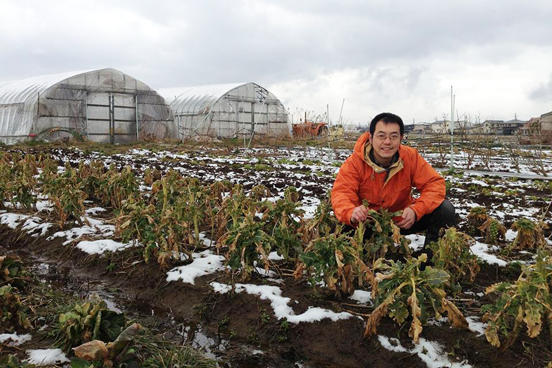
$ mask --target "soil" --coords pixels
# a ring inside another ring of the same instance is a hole
[[[155,317],[159,326],[167,326],[167,336],[185,343],[194,341],[194,334],[199,331],[212,339],[213,344],[208,347],[224,367],[296,367],[301,366],[316,367],[426,367],[416,354],[391,352],[382,347],[376,338],[363,339],[364,321],[360,317],[333,322],[328,319],[313,323],[290,324],[287,328],[274,318],[269,302],[247,294],[215,294],[208,284],[213,281],[230,283],[228,274],[222,272],[198,278],[195,285],[165,281],[165,274],[155,263],[145,264],[137,252],[127,250],[107,257],[87,256],[77,249],[62,245],[62,240],[48,241],[43,238],[31,238],[18,231],[0,226],[0,238],[4,240],[0,246],[0,254],[15,254],[34,265],[46,263],[50,265],[48,278],[57,280],[67,291],[83,295],[98,290],[98,285],[104,290],[119,291],[112,294],[118,307],[133,315],[135,319]],[[441,343],[452,361],[466,361],[474,367],[543,367],[552,357],[545,333],[535,339],[522,338],[507,351],[497,350],[485,341],[484,336],[476,336],[473,332],[452,328],[447,325],[437,326],[424,326],[422,338]],[[293,308],[299,314],[312,304],[338,311],[351,311],[367,315],[371,310],[363,306],[354,307],[351,300],[337,300],[333,296],[315,295],[311,286],[287,276],[280,285],[284,295],[299,301]],[[516,278],[502,267],[484,265],[471,290],[477,293],[494,282]],[[413,348],[406,328],[401,330],[392,320],[384,319],[378,329],[378,334],[398,338],[403,346]],[[482,303],[488,302],[488,297],[470,300],[467,294],[460,304],[464,310],[477,311]],[[110,272],[105,271],[111,262],[123,266]],[[257,279],[253,283],[267,283],[267,280]],[[190,327],[185,337],[180,332]],[[254,354],[261,349],[263,354]]]

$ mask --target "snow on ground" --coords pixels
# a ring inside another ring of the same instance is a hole
[[[81,227],[77,227],[64,231],[58,231],[46,239],[49,241],[59,237],[63,237],[67,239],[63,244],[64,245],[70,244],[72,241],[85,235],[98,235],[107,238],[112,237],[116,226],[105,224],[101,221],[90,217],[83,217],[83,222],[85,218],[88,221],[89,225],[85,225]]]
[[[499,266],[505,266],[509,263],[505,261],[490,253],[489,251],[498,250],[498,247],[494,246],[490,246],[487,244],[476,241],[475,244],[470,247],[471,251],[480,259],[490,264],[495,264]]]
[[[29,218],[30,216],[22,214],[8,213],[3,213],[1,214],[0,215],[0,223],[6,225],[12,229],[16,229],[18,225],[22,222],[22,220]]]
[[[470,331],[477,333],[479,337],[480,336],[484,335],[487,324],[483,322],[481,322],[479,317],[477,316],[468,316],[470,317],[466,317],[467,323],[468,321]]]
[[[167,272],[167,282],[181,280],[185,283],[195,284],[195,278],[215,272],[224,269],[223,262],[225,257],[215,254],[210,250],[206,250],[199,253],[195,253],[192,255],[193,259],[192,263],[182,266],[176,267]]]
[[[45,236],[49,228],[54,225],[50,223],[42,223],[42,219],[38,217],[30,217],[25,220],[21,229],[29,234],[34,237]]]
[[[352,314],[344,312],[337,313],[330,310],[317,307],[309,307],[303,314],[296,315],[293,310],[288,304],[291,300],[290,298],[281,296],[282,292],[280,288],[276,286],[265,285],[243,284],[235,284],[235,293],[245,292],[249,294],[259,296],[261,300],[269,300],[273,309],[277,319],[281,319],[285,318],[288,322],[296,324],[303,322],[313,322],[320,321],[326,318],[330,319],[334,322],[341,319],[347,319],[353,317]],[[209,285],[213,286],[214,291],[222,294],[230,292],[232,288],[231,285],[213,282]]]
[[[138,242],[134,242],[124,243],[114,241],[111,239],[98,239],[100,240],[88,241],[82,241],[77,244],[77,248],[88,254],[102,254],[107,251],[113,252],[123,250],[129,248],[133,246],[139,246]]]
[[[372,304],[372,300],[371,293],[370,291],[359,290],[355,290],[353,294],[348,298],[356,301],[356,302],[360,304],[364,304],[364,305],[369,303]]]
[[[32,339],[32,337],[30,334],[18,335],[15,333],[9,334],[3,333],[5,334],[0,334],[0,344],[7,344],[7,346],[17,346],[22,344]]]
[[[97,215],[97,213],[101,212],[105,212],[106,210],[105,208],[99,207],[91,207],[93,208],[89,208],[86,210],[86,214],[89,215],[93,216]]]
[[[505,240],[508,242],[513,242],[517,236],[517,231],[516,231],[509,229],[506,232],[505,236]]]
[[[35,350],[26,350],[29,357],[25,362],[39,366],[44,366],[62,363],[67,363],[69,361],[61,349],[39,349]]]
[[[464,362],[452,362],[448,360],[447,355],[442,346],[438,342],[430,341],[420,337],[419,342],[412,349],[408,349],[402,346],[399,340],[395,338],[390,338],[382,335],[378,335],[378,340],[385,349],[395,352],[404,352],[412,354],[417,354],[420,359],[430,368],[439,368],[443,367],[460,368],[468,368],[472,366]]]

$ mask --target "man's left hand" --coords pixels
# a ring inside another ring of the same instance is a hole
[[[403,210],[402,215],[401,214],[402,219],[396,223],[400,228],[404,229],[408,229],[412,227],[416,220],[416,215],[413,209],[409,207],[408,207]]]

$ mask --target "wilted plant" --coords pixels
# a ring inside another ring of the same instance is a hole
[[[280,199],[275,202],[270,202],[266,201],[262,203],[264,213],[262,217],[265,232],[272,237],[275,248],[278,253],[286,259],[295,259],[302,250],[302,245],[300,229],[303,224],[302,220],[303,212],[299,207],[300,203],[297,202],[296,191],[295,187],[288,187],[284,194],[284,198]]]
[[[467,217],[467,226],[466,231],[469,235],[474,236],[479,235],[479,228],[487,221],[489,217],[486,208],[477,206],[471,208],[469,213]]]
[[[253,186],[249,192],[249,196],[253,199],[257,201],[261,201],[264,198],[272,196],[272,195],[269,189],[265,186],[261,184],[258,185],[254,186]]]
[[[89,164],[84,161],[81,161],[77,170],[78,176],[82,182],[82,189],[90,199],[97,199],[101,201],[104,196],[101,189],[105,189],[108,178],[105,174],[105,167],[103,162],[99,160],[92,160]]]
[[[37,163],[34,155],[27,155],[21,159],[17,159],[17,156],[14,156],[14,161],[9,172],[7,174],[7,180],[5,188],[5,194],[14,207],[19,204],[26,209],[35,209],[36,201],[36,196],[35,191],[38,182],[36,176],[38,173]]]
[[[155,221],[156,212],[155,208],[152,204],[148,204],[139,199],[132,198],[123,204],[120,212],[115,221],[115,235],[121,237],[124,242],[134,241],[138,241],[145,246],[144,253],[144,259],[148,262],[152,253],[156,252],[157,246],[157,239],[155,227]]]
[[[19,257],[10,255],[8,256],[0,256],[0,287],[6,284],[10,284],[21,289],[29,278]]]
[[[461,281],[473,282],[480,269],[478,262],[477,256],[471,252],[470,247],[474,242],[473,238],[463,233],[458,231],[454,228],[448,228],[443,235],[437,242],[432,242],[429,246],[433,253],[432,261],[436,267],[446,270],[451,276],[451,280],[453,283]]]
[[[105,301],[95,297],[88,301],[82,304],[76,304],[73,309],[65,313],[59,314],[57,331],[58,339],[58,343],[66,352],[72,347],[77,346],[89,341],[93,340],[114,341],[123,330],[125,323],[125,318],[123,314],[108,310]]]
[[[433,316],[437,319],[441,318],[442,314],[446,313],[449,321],[454,327],[467,328],[468,324],[463,315],[454,303],[446,299],[446,293],[444,289],[449,282],[450,276],[445,270],[428,266],[421,270],[420,266],[428,260],[426,254],[422,254],[419,258],[408,258],[404,263],[400,261],[396,262],[379,259],[374,266],[375,271],[380,270],[384,273],[376,273],[375,280],[377,287],[372,291],[375,298],[375,310],[368,316],[364,336],[369,337],[377,333],[377,328],[381,319],[385,316],[392,318],[398,325],[403,325],[409,316],[413,319],[409,331],[409,336],[417,343],[427,318]]]
[[[11,332],[17,329],[29,329],[32,327],[27,315],[29,310],[28,308],[21,303],[21,299],[16,290],[10,284],[0,287],[0,325],[2,326],[3,332]]]
[[[231,229],[221,238],[219,247],[226,246],[228,250],[225,256],[227,264],[235,271],[239,273],[242,280],[247,280],[255,270],[255,266],[263,263],[265,270],[268,270],[270,262],[268,256],[271,249],[271,238],[263,229],[263,223],[259,221],[252,214],[248,214],[239,222],[233,223]]]
[[[67,221],[72,220],[79,224],[83,224],[82,217],[85,213],[84,201],[86,198],[86,194],[83,190],[84,185],[74,169],[67,165],[64,172],[59,174],[54,174],[44,177],[43,191],[54,205],[56,217],[60,228],[63,229]]]
[[[154,182],[162,178],[162,174],[158,169],[149,167],[145,169],[144,174],[144,183],[151,186]]]
[[[510,249],[533,249],[547,245],[543,232],[546,225],[543,221],[534,222],[526,218],[520,218],[512,224],[512,230],[517,231],[517,235],[514,241],[511,245]]]
[[[309,243],[313,239],[324,236],[326,236],[335,230],[338,223],[336,219],[332,214],[333,211],[329,192],[326,197],[320,201],[320,203],[317,207],[314,215],[312,219],[308,220],[305,226],[305,230],[303,233],[303,243]]]
[[[351,238],[345,234],[341,234],[341,227],[336,232],[331,233],[326,236],[312,240],[299,257],[302,263],[298,264],[295,274],[296,278],[302,277],[303,271],[306,271],[310,282],[314,285],[322,281],[330,290],[334,291],[337,296],[344,295],[351,295],[354,290],[354,281],[358,279],[361,284],[368,269],[361,258],[361,254],[362,250],[361,246],[351,242]]]
[[[363,231],[368,231],[368,237],[363,235],[364,241],[363,247],[365,251],[364,258],[372,265],[378,258],[385,258],[389,251],[397,255],[408,256],[411,252],[408,246],[409,240],[400,234],[400,228],[393,222],[393,217],[400,216],[402,212],[389,212],[387,209],[383,208],[378,211],[370,209],[367,219],[364,224],[365,228]],[[357,232],[361,229],[357,227]]]
[[[498,293],[498,297],[494,304],[488,304],[481,307],[484,313],[483,320],[488,323],[485,333],[487,339],[493,346],[506,348],[513,344],[517,338],[524,324],[526,324],[528,337],[533,338],[539,335],[544,324],[548,323],[548,327],[552,332],[552,299],[550,293],[550,286],[552,282],[552,259],[549,253],[539,249],[537,254],[536,263],[529,266],[523,266],[521,274],[515,283],[502,282],[494,284],[486,289],[486,294]]]
[[[142,325],[135,323],[126,328],[113,342],[107,343],[101,340],[93,340],[73,348],[73,350],[77,359],[73,359],[71,363],[71,368],[90,368],[90,362],[98,363],[102,367],[112,367],[116,364],[122,367],[128,365],[137,366],[138,362],[131,348],[135,338],[143,331]],[[98,366],[95,363],[92,367]]]
[[[117,209],[121,208],[123,201],[138,194],[138,182],[130,166],[126,166],[119,172],[114,164],[112,164],[107,172],[105,172],[101,181],[101,186],[100,190],[101,194],[101,199],[104,205],[110,205],[114,208]]]
[[[485,238],[485,242],[489,244],[497,244],[505,241],[506,227],[501,223],[497,220],[491,217],[489,217],[478,229],[483,233]]]

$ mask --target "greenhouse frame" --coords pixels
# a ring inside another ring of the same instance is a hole
[[[159,90],[171,107],[178,132],[178,136],[181,140],[200,137],[231,138],[248,137],[252,138],[277,137],[290,137],[290,126],[288,122],[288,113],[284,106],[276,96],[258,84],[250,82],[248,83],[209,85],[193,87],[165,89]]]
[[[170,108],[159,94],[144,83],[115,69],[108,68],[83,72],[48,75],[16,81],[0,82],[0,141],[8,144],[30,139],[55,140],[78,135],[95,142],[116,143],[125,143],[154,138],[159,139],[175,137],[177,132],[175,127]]]

